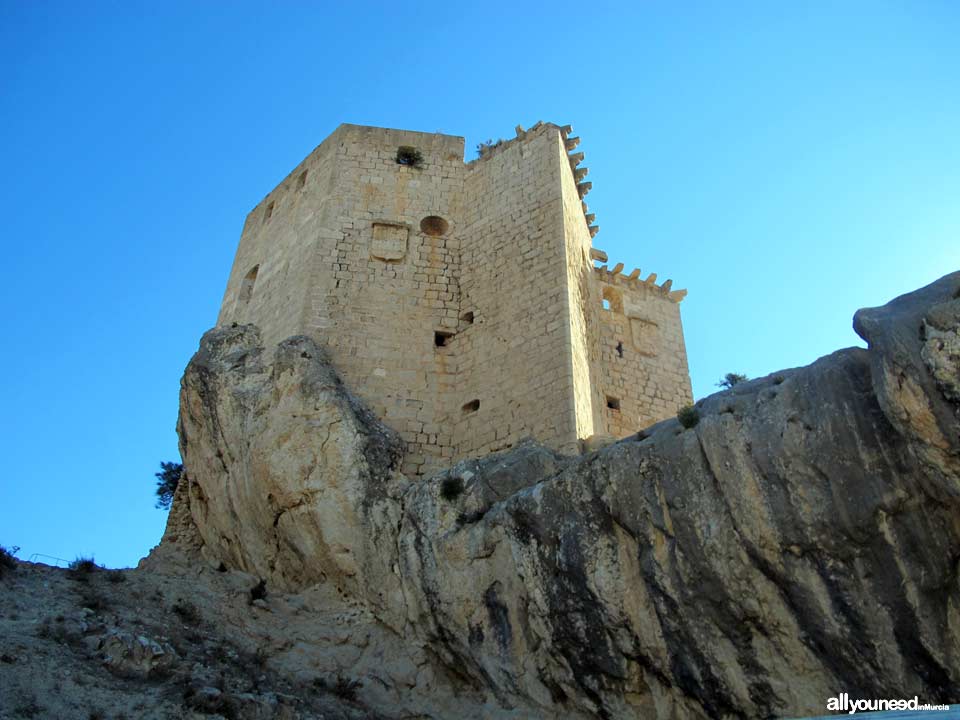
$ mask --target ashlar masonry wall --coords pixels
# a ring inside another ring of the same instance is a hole
[[[654,274],[646,281],[612,272],[605,267],[594,268],[594,284],[593,306],[600,308],[596,340],[598,356],[596,369],[598,400],[602,407],[604,432],[615,437],[624,437],[660,420],[674,416],[679,408],[693,402],[678,300],[676,294],[672,299],[669,287],[656,286]]]
[[[461,314],[473,313],[473,322],[454,339],[458,360],[458,375],[454,437],[458,455],[467,456],[504,448],[529,435],[567,452],[577,450],[576,420],[571,402],[573,381],[568,349],[569,301],[566,290],[566,251],[563,227],[561,184],[560,133],[556,126],[543,125],[536,130],[498,148],[468,166],[464,187],[464,224],[461,255]]]
[[[430,470],[453,458],[452,427],[445,419],[456,368],[446,347],[437,346],[437,337],[457,331],[459,303],[459,220],[464,170],[462,138],[356,126],[341,126],[337,155],[337,175],[330,196],[331,211],[326,224],[336,242],[317,259],[305,330],[324,341],[342,378],[408,443],[403,470],[413,476]],[[397,163],[398,147],[414,147],[423,157],[418,167]]]
[[[324,241],[330,242],[330,231],[324,227],[324,218],[331,208],[330,188],[335,184],[337,147],[342,132],[338,129],[306,158],[247,215],[218,318],[218,326],[233,322],[258,324],[267,347],[273,345],[292,335],[303,332],[311,290],[318,280],[315,259]]]
[[[343,380],[407,442],[403,471],[411,476],[424,475],[461,458],[507,448],[528,435],[564,452],[578,452],[581,440],[596,434],[627,435],[648,422],[670,416],[691,399],[677,301],[683,296],[665,287],[592,266],[594,258],[603,255],[590,244],[596,229],[582,199],[590,187],[569,128],[540,123],[465,164],[462,137],[342,124],[247,216],[217,323],[250,322],[257,324],[268,347],[302,332],[324,345]],[[601,307],[606,295],[620,297],[615,309]]]

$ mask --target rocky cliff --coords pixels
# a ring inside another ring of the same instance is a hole
[[[764,717],[823,711],[826,698],[843,691],[866,697],[912,696],[947,701],[960,685],[960,308],[960,272],[879,308],[859,311],[853,323],[869,347],[841,350],[810,365],[754,380],[696,403],[700,422],[688,430],[672,419],[598,452],[566,459],[530,442],[502,455],[464,462],[425,482],[411,483],[397,471],[398,441],[341,385],[315,342],[299,336],[267,351],[250,325],[207,332],[183,379],[180,429],[189,490],[178,495],[172,517],[191,520],[207,561],[255,574],[277,589],[292,593],[324,582],[365,608],[377,621],[427,653],[456,692],[528,713],[621,717]]]
[[[596,452],[564,458],[531,441],[500,455],[465,461],[428,480],[412,483],[399,472],[400,442],[341,384],[318,344],[302,336],[265,349],[253,325],[208,331],[183,377],[179,428],[187,478],[178,489],[164,541],[137,572],[191,592],[205,621],[255,653],[262,668],[285,682],[282,698],[312,683],[331,688],[344,677],[363,683],[348,704],[389,717],[763,718],[824,713],[830,696],[914,697],[931,702],[960,702],[960,272],[883,306],[858,312],[853,323],[869,347],[841,350],[812,364],[743,383],[698,402],[695,427],[668,420]],[[203,655],[180,674],[195,698],[210,659]],[[310,704],[284,701],[290,717],[313,717]]]

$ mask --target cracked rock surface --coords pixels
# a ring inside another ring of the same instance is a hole
[[[426,655],[452,692],[505,713],[614,717],[765,717],[821,712],[826,698],[843,691],[865,697],[912,696],[948,702],[960,686],[960,425],[958,421],[960,276],[957,272],[885,306],[857,312],[855,327],[869,347],[844,349],[801,368],[750,381],[698,402],[699,424],[688,430],[669,420],[598,452],[566,459],[531,441],[498,456],[466,461],[426,481],[410,484],[398,471],[399,443],[341,385],[317,345],[306,337],[290,338],[269,359],[251,325],[209,332],[184,376],[180,429],[190,491],[177,495],[173,516],[189,514],[208,560],[256,574],[270,585],[293,591],[326,582]]]
[[[267,350],[253,325],[208,331],[183,377],[179,427],[185,470],[162,543],[131,577],[157,578],[192,593],[205,621],[256,650],[258,661],[277,681],[269,696],[288,717],[318,717],[296,688],[344,688],[342,680],[362,682],[338,712],[361,708],[387,718],[760,718],[822,714],[828,697],[919,697],[925,703],[960,703],[960,272],[884,305],[856,313],[855,327],[869,347],[840,350],[810,365],[742,383],[698,402],[695,427],[668,420],[596,452],[565,458],[530,440],[500,455],[464,461],[429,479],[412,483],[398,471],[401,445],[343,386],[316,341],[298,336]],[[217,684],[202,662],[186,697],[196,713],[232,692],[234,717],[257,717],[230,683]],[[157,658],[182,667],[182,643],[168,653],[158,633],[139,633],[158,642],[143,654],[134,628],[120,645],[121,656]],[[229,598],[234,586],[244,587],[244,603]],[[251,708],[262,714],[267,700],[258,696]]]

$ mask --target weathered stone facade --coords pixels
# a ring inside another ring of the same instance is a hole
[[[459,459],[507,448],[529,435],[563,452],[577,452],[582,440],[598,435],[625,436],[652,422],[669,417],[692,399],[679,310],[685,291],[671,291],[670,280],[657,287],[656,276],[622,275],[623,265],[594,267],[607,256],[591,247],[596,228],[582,198],[591,189],[569,128],[540,123],[465,164],[462,137],[342,124],[247,216],[217,324],[255,323],[268,346],[302,333],[323,344],[341,377],[406,441],[405,474],[422,475]]]

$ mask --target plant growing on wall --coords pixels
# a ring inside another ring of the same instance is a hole
[[[504,140],[502,138],[495,141],[488,139],[487,141],[478,143],[476,147],[477,156],[482,157],[495,148],[503,144]]]
[[[396,160],[398,164],[417,168],[421,168],[423,163],[423,157],[421,152],[417,149],[410,146],[400,146],[397,151]]]

